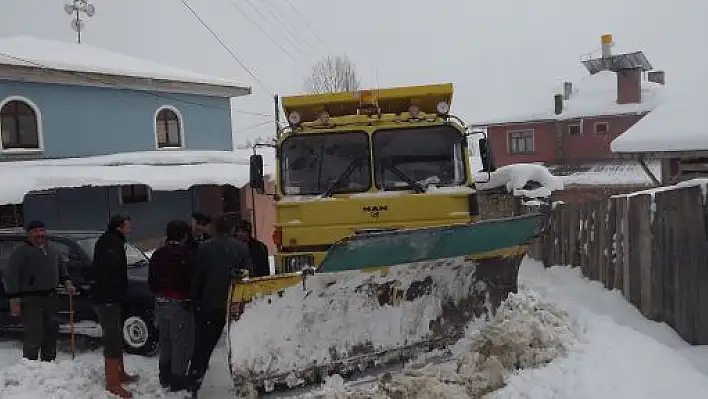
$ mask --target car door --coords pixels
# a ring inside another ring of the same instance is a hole
[[[91,282],[90,279],[90,267],[77,245],[68,240],[55,238],[50,238],[50,244],[60,253],[60,262],[66,269],[76,289],[76,294],[73,298],[74,316],[74,321],[77,322],[90,320],[95,321],[95,313],[92,307],[92,301],[90,295]],[[69,323],[70,299],[63,281],[61,281],[57,290],[60,295],[60,301],[61,303],[59,316],[62,322]]]
[[[19,237],[0,237],[0,281],[1,283],[2,274],[13,251],[20,245],[24,245],[24,240]],[[10,315],[9,306],[9,299],[5,296],[4,287],[4,282],[0,286],[0,312],[0,322],[3,328],[11,328],[20,326],[21,324],[19,317],[14,317]]]

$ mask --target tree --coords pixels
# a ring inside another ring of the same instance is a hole
[[[304,90],[309,93],[321,93],[345,91],[352,91],[360,89],[360,81],[354,64],[345,56],[330,56],[313,65],[310,75],[305,78],[304,83]]]

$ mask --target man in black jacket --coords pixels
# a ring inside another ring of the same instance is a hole
[[[107,391],[121,398],[132,398],[132,394],[122,387],[122,383],[129,383],[137,381],[137,376],[128,375],[125,371],[123,362],[122,311],[122,302],[128,288],[126,245],[126,237],[131,231],[131,221],[129,217],[124,215],[116,215],[111,218],[105,231],[97,241],[94,248],[93,269],[95,273],[96,281],[93,291],[93,295],[96,301],[95,307],[103,332],[106,387]]]
[[[239,240],[245,243],[249,247],[249,251],[253,265],[253,270],[252,277],[270,276],[270,267],[268,247],[262,242],[253,237],[251,223],[246,220],[242,220],[237,223],[235,233],[235,237]]]
[[[3,274],[5,294],[9,298],[11,315],[20,316],[24,327],[23,356],[31,360],[37,360],[41,353],[41,360],[49,362],[55,360],[58,334],[57,314],[59,310],[59,302],[56,292],[59,282],[64,282],[66,290],[72,295],[76,292],[57,250],[47,243],[46,229],[41,221],[32,221],[26,226],[27,240],[13,251]]]
[[[191,297],[195,305],[196,344],[189,368],[193,397],[196,396],[208,367],[211,355],[223,331],[225,325],[229,293],[233,279],[242,275],[244,270],[253,270],[248,252],[248,247],[234,238],[234,223],[229,217],[223,216],[215,221],[216,235],[212,238],[199,246],[197,250],[191,285]]]

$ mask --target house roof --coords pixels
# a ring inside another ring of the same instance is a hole
[[[211,76],[151,61],[140,59],[86,44],[40,39],[28,36],[18,36],[14,37],[0,38],[0,65],[5,65],[46,70],[107,75],[117,77],[147,79],[151,82],[162,81],[166,83],[175,82],[196,85],[214,86],[224,88],[232,88],[233,96],[249,94],[251,88],[245,87],[230,79]]]
[[[708,151],[708,95],[706,91],[708,87],[708,77],[700,74],[694,79],[687,79],[687,87],[672,86],[667,89],[664,103],[634,125],[611,143],[612,151],[618,153],[644,153],[655,152],[660,153],[675,152]]]
[[[554,111],[553,93],[548,93],[548,102],[541,105],[536,103],[530,104],[528,109],[520,110],[514,114],[502,116],[471,124],[475,126],[485,126],[536,121],[550,121],[574,119],[585,117],[591,117],[630,114],[641,114],[651,111],[661,102],[663,86],[659,84],[642,80],[642,102],[638,104],[617,104],[617,78],[615,73],[608,71],[602,71],[593,75],[589,75],[574,84],[570,99],[564,102],[562,114],[556,115]],[[557,92],[562,94],[562,89]]]
[[[549,171],[554,175],[562,178],[566,186],[594,186],[639,185],[651,186],[653,183],[651,179],[637,161],[628,159],[614,159],[616,160],[598,161],[575,164],[553,165],[548,166]],[[654,176],[659,179],[661,178],[661,161],[657,159],[646,159],[645,163]]]
[[[22,203],[26,194],[30,192],[62,188],[71,188],[91,186],[100,187],[130,184],[144,184],[155,190],[163,191],[186,190],[193,186],[203,184],[228,184],[241,188],[249,182],[249,156],[251,152],[247,150],[233,151],[184,151],[152,151],[125,153],[77,158],[0,162],[0,173],[3,177],[4,184],[0,188],[0,204],[17,204]],[[274,168],[274,154],[264,154],[264,173],[272,175]]]

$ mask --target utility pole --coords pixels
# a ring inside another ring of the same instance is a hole
[[[84,26],[84,22],[81,18],[81,13],[85,13],[88,18],[92,18],[95,13],[95,6],[86,0],[72,0],[72,2],[64,5],[64,11],[69,15],[73,15],[71,22],[71,28],[77,32],[77,43],[81,44],[81,32]]]
[[[277,140],[280,136],[279,114],[279,99],[278,94],[274,95],[274,111],[275,111],[274,115],[276,132],[276,138]]]

